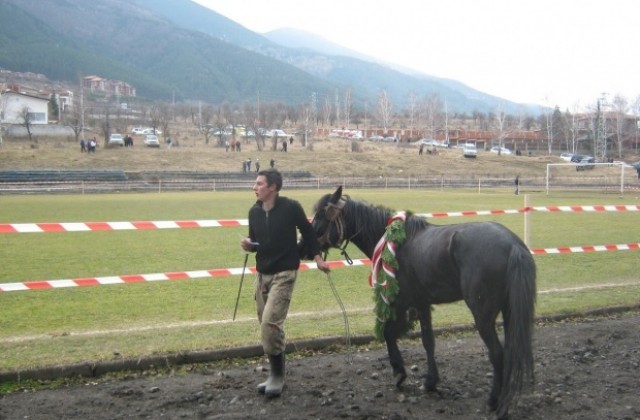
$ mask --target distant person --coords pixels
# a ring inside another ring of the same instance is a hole
[[[423,154],[424,145],[422,144],[420,144],[419,151],[419,156],[422,156]]]
[[[275,160],[272,158],[270,161],[270,167],[273,168],[275,167]]]
[[[255,166],[255,171],[258,172],[260,171],[260,163],[259,159],[256,159]]]
[[[294,141],[294,139],[292,135],[289,139],[289,144],[292,145]]]
[[[80,149],[81,147],[80,151],[82,152],[86,152],[87,151],[86,146],[84,139],[81,139],[80,142]]]
[[[88,150],[87,148],[88,153],[96,153],[97,141],[95,137],[94,138],[89,140],[88,143]]]
[[[283,140],[282,145],[282,152],[287,152],[287,140],[285,140],[287,139]]]
[[[514,180],[514,193],[515,195],[519,195],[519,186],[520,182],[519,179],[519,175],[517,175]]]

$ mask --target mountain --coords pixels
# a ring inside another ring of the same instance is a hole
[[[295,66],[311,74],[342,86],[351,86],[355,92],[354,96],[374,104],[380,89],[386,89],[394,103],[405,107],[410,91],[419,97],[426,95],[437,94],[448,106],[451,111],[471,113],[475,111],[486,112],[494,112],[499,108],[508,113],[519,114],[525,112],[537,115],[542,111],[539,105],[515,103],[471,88],[460,82],[431,76],[371,57],[336,44],[314,34],[288,28],[282,28],[265,34],[259,35],[211,10],[192,2],[188,4],[171,0],[139,0],[147,7],[161,14],[179,26],[199,31],[233,44]]]
[[[110,79],[122,80],[135,86],[139,96],[155,99],[201,100],[214,103],[252,101],[259,95],[262,100],[295,104],[308,101],[314,93],[319,98],[340,94],[348,87],[352,88],[352,102],[374,104],[381,89],[386,89],[397,109],[403,108],[411,91],[419,97],[436,94],[447,103],[450,112],[493,112],[499,104],[507,112],[522,112],[522,106],[466,87],[462,83],[415,73],[384,63],[334,44],[314,35],[285,30],[263,35],[253,32],[217,13],[189,0],[33,0],[1,0],[0,5],[0,67],[15,71],[44,73],[49,79],[77,82],[80,77],[95,74]]]
[[[274,43],[288,48],[297,49],[304,49],[325,55],[332,56],[344,56],[358,59],[363,61],[374,62],[380,62],[375,58],[331,42],[320,36],[302,30],[289,28],[280,28],[263,34],[263,36]]]
[[[298,103],[308,99],[311,92],[333,92],[336,86],[292,66],[285,65],[277,60],[243,49],[200,32],[177,27],[161,15],[139,3],[122,0],[57,0],[53,1],[27,0],[1,0],[0,5],[0,66],[15,71],[44,73],[50,79],[76,81],[83,75],[97,74],[110,79],[123,80],[135,86],[139,96],[155,99],[171,99],[174,93],[177,99],[202,100],[212,102],[254,100],[259,91],[260,96],[269,100]],[[174,3],[192,3],[180,0]]]

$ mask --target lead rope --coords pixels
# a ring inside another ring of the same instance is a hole
[[[345,345],[347,349],[347,361],[349,364],[353,364],[353,355],[351,345],[350,327],[348,318],[346,310],[343,303],[333,282],[330,273],[326,273],[327,275],[327,279],[334,296],[336,299],[340,307],[342,312],[345,330]]]

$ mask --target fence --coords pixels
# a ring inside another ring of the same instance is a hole
[[[55,223],[36,223],[0,224],[0,234],[21,233],[71,232],[134,230],[198,228],[209,227],[225,227],[246,226],[249,222],[245,219],[222,219],[216,220],[152,221],[128,222]],[[210,270],[124,275],[57,280],[34,281],[11,283],[0,283],[0,292],[18,291],[102,285],[135,283],[151,281],[163,281],[232,276],[242,274],[243,268],[217,268]],[[426,218],[515,214],[523,214],[525,218],[525,238],[530,230],[527,215],[532,212],[559,213],[606,212],[640,212],[640,205],[539,206],[531,207],[527,205],[528,201],[525,197],[525,207],[518,209],[504,209],[425,213],[418,213],[417,216]],[[640,250],[640,242],[636,243],[595,245],[531,249],[532,255],[548,255],[568,253],[603,252],[630,250]],[[368,259],[354,260],[354,265],[358,266],[371,264]],[[343,267],[349,265],[344,261],[331,261],[332,267]],[[303,263],[300,269],[316,269],[315,263]],[[255,267],[249,267],[248,271],[255,273]]]
[[[22,179],[8,177],[0,172],[0,194],[85,194],[127,192],[138,193],[150,192],[154,193],[188,191],[234,191],[251,189],[255,180],[255,174],[243,174],[220,176],[203,176],[198,178],[191,176],[151,176],[133,179],[122,171],[103,171],[100,179],[93,178],[73,179],[40,178]],[[284,173],[286,189],[333,189],[337,184],[352,189],[433,189],[437,190],[454,189],[475,189],[479,191],[513,187],[513,178],[436,176],[426,177],[329,177],[295,176]],[[592,176],[570,177],[556,177],[553,181],[553,189],[572,190],[591,190],[611,192],[621,192],[620,179],[607,176]],[[520,177],[521,191],[544,191],[547,187],[545,177]],[[629,177],[621,191],[638,190],[638,184]]]

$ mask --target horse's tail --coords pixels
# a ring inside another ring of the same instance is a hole
[[[534,322],[536,295],[536,265],[527,247],[523,245],[512,246],[508,262],[507,279],[508,307],[503,315],[504,321],[505,340],[503,380],[497,410],[498,419],[506,416],[510,401],[522,390],[524,379],[533,380],[534,372],[532,341]]]

